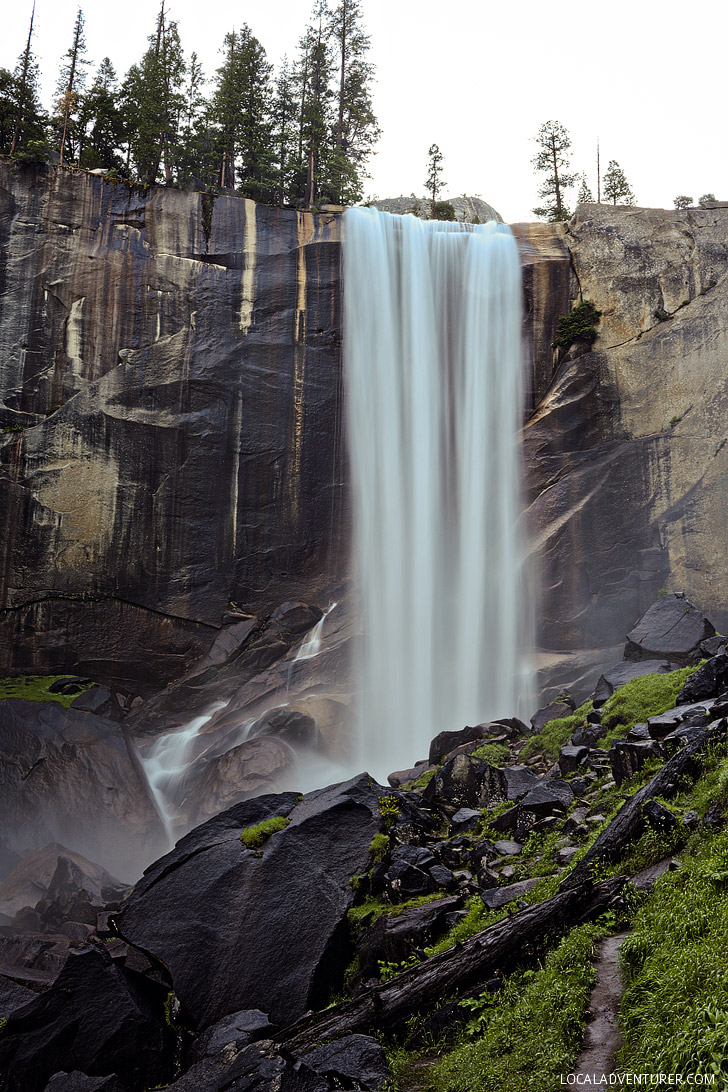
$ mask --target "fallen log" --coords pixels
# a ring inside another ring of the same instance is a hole
[[[391,980],[369,988],[356,998],[328,1012],[309,1014],[280,1032],[275,1038],[294,1054],[298,1054],[324,1041],[350,1033],[395,1028],[416,1012],[432,1009],[447,996],[482,983],[497,972],[506,973],[519,964],[535,958],[549,940],[602,913],[619,893],[628,877],[615,877],[597,884],[588,883],[524,909],[449,949],[401,973]]]
[[[716,721],[704,728],[699,729],[645,786],[627,800],[607,828],[601,833],[585,855],[566,877],[560,887],[562,892],[577,888],[594,875],[593,866],[617,861],[633,839],[639,834],[643,821],[642,807],[647,801],[659,795],[670,795],[685,776],[694,780],[699,776],[701,765],[699,757],[709,746],[726,738],[726,719]]]

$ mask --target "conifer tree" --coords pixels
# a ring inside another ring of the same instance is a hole
[[[316,0],[312,13],[311,22],[301,42],[301,58],[299,64],[301,95],[299,142],[302,166],[305,170],[304,204],[311,206],[318,198],[322,190],[327,196],[327,174],[331,144],[332,123],[330,87],[333,71],[327,0]]]
[[[32,9],[26,46],[18,61],[9,89],[13,99],[13,126],[8,154],[12,155],[34,143],[41,145],[44,141],[43,116],[39,105],[38,86],[38,67],[32,49],[32,39],[34,26],[35,2]]]
[[[276,162],[276,177],[274,199],[277,204],[283,204],[291,195],[295,187],[295,178],[297,159],[297,121],[298,113],[295,90],[295,77],[288,58],[284,56],[275,81],[272,111],[272,136]]]
[[[329,18],[330,34],[336,47],[338,71],[336,129],[329,173],[331,196],[339,203],[353,203],[361,198],[363,190],[364,164],[379,133],[371,99],[371,84],[373,77],[373,67],[367,59],[371,41],[363,29],[360,0],[341,0]]]
[[[586,173],[582,172],[580,176],[580,186],[577,197],[577,204],[592,203],[594,199],[592,192],[588,184]]]
[[[78,135],[78,153],[80,165],[89,169],[103,167],[120,170],[123,165],[119,152],[120,147],[125,139],[124,117],[120,107],[118,81],[110,58],[104,57],[89,90],[82,98],[79,105],[77,125]]]
[[[578,175],[569,172],[571,139],[566,129],[560,122],[551,120],[541,126],[536,137],[540,150],[532,161],[537,172],[545,172],[546,176],[537,195],[547,203],[532,210],[535,215],[551,221],[568,220],[570,213],[564,198],[564,191],[574,185]]]
[[[603,191],[606,198],[612,201],[614,205],[619,204],[630,206],[635,204],[635,197],[624,173],[617,161],[611,160],[603,179]]]
[[[72,43],[65,55],[66,60],[62,67],[58,83],[58,113],[57,126],[60,132],[60,166],[64,165],[64,158],[73,158],[75,148],[73,119],[78,110],[80,97],[85,81],[84,67],[89,63],[85,58],[86,46],[83,32],[84,20],[81,8],[79,8],[74,26]]]
[[[444,158],[437,144],[433,143],[428,152],[428,158],[427,165],[428,171],[425,183],[425,187],[430,195],[430,198],[433,204],[437,202],[440,193],[446,184],[441,177],[443,169],[442,164]]]

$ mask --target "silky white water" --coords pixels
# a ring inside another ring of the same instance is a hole
[[[530,710],[529,655],[531,645],[520,526],[520,428],[522,411],[521,276],[517,246],[508,226],[493,222],[476,226],[426,221],[364,208],[348,210],[344,215],[345,363],[347,416],[354,513],[354,549],[364,613],[364,641],[359,667],[361,687],[359,761],[379,778],[426,756],[430,740],[438,732]]]

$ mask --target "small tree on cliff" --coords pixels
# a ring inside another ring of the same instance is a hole
[[[635,204],[635,196],[622,169],[616,161],[611,160],[605,173],[603,191],[606,198],[612,201],[614,205],[620,204],[631,206]]]
[[[545,204],[532,210],[535,215],[550,221],[560,221],[568,219],[570,214],[564,198],[564,191],[574,185],[578,176],[574,173],[569,173],[571,140],[567,130],[560,122],[551,120],[543,124],[535,138],[540,150],[532,160],[536,172],[544,172],[546,176],[538,192],[538,196],[545,201]]]
[[[693,197],[686,195],[678,195],[674,200],[674,207],[679,210],[687,209],[693,205]]]
[[[588,184],[586,173],[582,172],[580,176],[580,187],[577,196],[577,204],[592,203],[594,202],[593,194]]]
[[[444,158],[437,144],[433,143],[428,152],[428,159],[427,163],[428,171],[425,183],[425,187],[430,195],[431,201],[435,204],[445,184],[441,177],[443,169],[442,164]]]

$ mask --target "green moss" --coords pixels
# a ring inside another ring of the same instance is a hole
[[[240,839],[244,846],[249,849],[259,849],[271,835],[284,829],[290,824],[290,818],[282,816],[276,816],[249,827],[242,831],[240,835]]]
[[[483,760],[487,762],[491,765],[497,767],[508,761],[510,754],[508,746],[504,744],[492,743],[487,743],[472,752],[472,756]]]
[[[83,684],[72,694],[65,695],[51,692],[49,687],[60,679],[75,679],[74,675],[53,675],[51,676],[27,676],[0,678],[0,700],[7,698],[15,698],[25,700],[43,702],[55,701],[61,704],[64,708],[69,708],[76,699],[93,685],[93,683]]]
[[[393,904],[370,896],[361,904],[351,908],[348,912],[347,916],[350,923],[357,930],[362,921],[371,914],[373,924],[381,915],[396,916],[406,910],[427,904],[432,901],[443,897],[443,891],[430,894],[413,898],[397,904]]]
[[[570,314],[559,319],[557,330],[557,335],[553,342],[553,348],[559,347],[568,349],[576,340],[585,341],[591,345],[596,339],[598,335],[596,327],[600,320],[602,314],[591,301],[582,301],[573,308]]]
[[[467,939],[482,930],[506,917],[505,909],[495,910],[488,910],[479,896],[473,896],[467,903],[467,914],[437,943],[425,949],[428,957],[447,950],[457,943]]]
[[[469,1029],[478,1038],[458,1046],[433,1067],[430,1073],[430,1087],[436,1092],[520,1092],[530,1089],[539,1092],[558,1087],[561,1074],[569,1073],[580,1048],[587,1019],[590,993],[594,980],[593,960],[596,942],[604,933],[603,927],[591,924],[572,930],[548,956],[540,970],[520,972],[510,977],[500,995],[484,997],[480,1009],[475,1006]]]
[[[421,789],[426,787],[435,775],[436,771],[434,768],[425,770],[418,778],[404,786],[405,790]]]
[[[593,710],[593,703],[589,700],[569,716],[549,721],[540,732],[528,738],[520,753],[520,759],[525,760],[539,753],[554,761],[558,758],[560,748],[567,744],[575,730],[585,723],[587,715]]]
[[[383,833],[379,833],[374,835],[369,847],[369,851],[375,863],[381,863],[386,859],[390,851],[390,839],[388,835]]]
[[[659,715],[675,706],[677,695],[687,679],[701,665],[695,665],[664,674],[649,674],[634,679],[618,689],[608,700],[602,708],[602,725],[607,735],[605,742],[610,743],[612,739],[624,734],[635,723],[646,721],[648,717]]]

